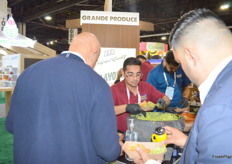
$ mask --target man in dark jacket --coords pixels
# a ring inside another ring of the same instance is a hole
[[[60,56],[52,58],[36,63],[25,70],[18,79],[11,102],[9,114],[6,120],[6,128],[14,137],[14,164],[72,164],[76,163],[91,164],[103,164],[107,161],[113,161],[117,159],[120,154],[121,150],[116,128],[116,117],[114,111],[113,99],[108,85],[93,69],[100,54],[100,45],[96,37],[90,33],[84,32],[75,37],[69,48],[69,51],[62,52]]]

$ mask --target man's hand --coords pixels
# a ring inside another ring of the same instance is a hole
[[[137,147],[136,150],[140,156],[142,158],[140,159],[134,159],[135,164],[144,164],[149,161],[150,163],[155,164],[161,164],[161,162],[159,161],[154,160],[150,159],[144,151]]]
[[[146,118],[146,112],[142,110],[138,104],[127,104],[126,108],[126,112],[133,114],[137,114],[142,113]]]
[[[164,110],[167,112],[172,113],[177,113],[177,114],[187,111],[188,113],[189,109],[190,108],[184,108],[172,107],[168,107]]]
[[[185,134],[179,130],[175,128],[168,126],[166,126],[164,127],[166,132],[168,136],[168,139],[164,140],[164,144],[174,144],[181,147],[184,147],[188,137]]]
[[[189,112],[190,109],[188,107],[186,108],[176,108],[175,110],[178,114],[181,113],[185,112]]]
[[[188,104],[188,99],[184,97],[183,96],[178,106],[180,108],[184,108],[188,107],[189,103]]]
[[[159,104],[158,110],[159,109],[164,109],[166,107],[166,103],[164,99],[160,98],[159,100],[158,98],[157,104]]]
[[[166,108],[165,111],[171,113],[176,113],[175,109],[177,108],[175,107],[170,107],[170,106]]]
[[[120,156],[124,155],[123,154],[123,151],[122,146],[123,148],[123,143],[120,139],[119,143],[121,147],[121,151]]]

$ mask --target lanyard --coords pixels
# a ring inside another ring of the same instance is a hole
[[[137,87],[137,91],[138,99],[138,104],[141,103],[141,98],[140,93],[138,89],[138,85]],[[126,86],[128,100],[128,104],[130,104],[130,92],[128,88]]]
[[[167,73],[163,72],[164,78],[167,85],[168,86],[169,86],[166,74]],[[176,72],[174,72],[174,80],[173,89],[175,87],[176,83]]]

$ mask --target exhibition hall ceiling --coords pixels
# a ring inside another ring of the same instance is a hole
[[[66,19],[67,20],[80,18],[80,11],[83,10],[104,11],[104,6],[105,0],[8,0],[8,7],[11,8],[13,16],[16,22],[22,22],[26,23],[26,36],[52,48],[58,53],[68,48],[68,30],[65,26]],[[189,11],[198,8],[206,8],[210,9],[219,15],[231,30],[232,22],[232,7],[230,6],[225,10],[220,9],[220,6],[226,3],[232,5],[232,1],[220,0],[112,0],[112,11],[123,12],[139,12],[140,16],[140,20],[153,23],[154,25],[154,31],[140,31],[141,41],[158,42],[168,43],[168,34],[166,40],[161,40],[162,34],[167,34],[169,33],[180,16]],[[52,16],[51,20],[46,20],[44,16]],[[77,29],[80,33],[81,28]]]

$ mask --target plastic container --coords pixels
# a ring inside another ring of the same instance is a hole
[[[149,150],[151,151],[156,148],[162,148],[163,151],[159,153],[155,154],[154,154],[150,152],[148,153],[147,151],[147,156],[152,159],[159,160],[163,161],[164,155],[167,151],[167,150],[163,143],[147,142],[140,142],[126,141],[124,144],[122,149],[123,149],[125,153],[129,156],[130,159],[139,159],[141,158],[137,151],[136,152],[136,147],[142,147],[144,148],[143,151]]]

